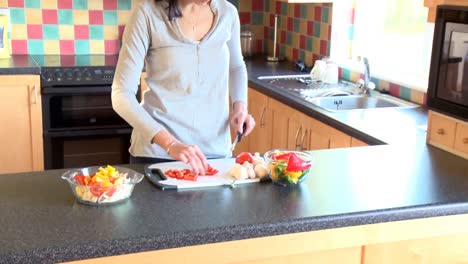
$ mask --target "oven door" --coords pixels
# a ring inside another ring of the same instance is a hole
[[[128,149],[130,145],[131,128],[109,129],[82,130],[74,131],[44,131],[44,157],[45,169],[75,168],[93,166],[100,166],[120,164],[129,164],[129,154]]]

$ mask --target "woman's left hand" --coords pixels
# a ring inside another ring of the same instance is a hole
[[[230,121],[232,127],[234,128],[236,132],[243,133],[243,136],[245,136],[251,133],[251,132],[255,126],[255,121],[253,117],[249,114],[246,105],[242,102],[235,102],[233,108],[233,114]],[[244,122],[246,126],[245,131],[243,131],[243,128]]]

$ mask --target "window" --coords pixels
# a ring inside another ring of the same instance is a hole
[[[359,57],[368,57],[370,65],[371,76],[384,80],[400,84],[411,88],[425,91],[427,87],[433,32],[433,24],[426,23],[428,11],[422,0],[346,0],[334,2],[332,49],[332,58],[337,59],[343,67],[362,72],[361,68],[355,59]],[[344,33],[348,39],[343,38]]]

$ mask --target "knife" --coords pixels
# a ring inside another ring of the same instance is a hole
[[[231,152],[234,151],[235,148],[237,144],[238,143],[242,140],[241,139],[243,136],[246,129],[246,123],[243,124],[242,133],[241,132],[237,132],[237,136],[236,137],[232,143],[231,150]]]

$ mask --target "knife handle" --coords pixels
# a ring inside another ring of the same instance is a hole
[[[243,123],[242,134],[241,132],[237,132],[237,143],[239,143],[245,132],[246,128],[246,124],[245,122]]]

